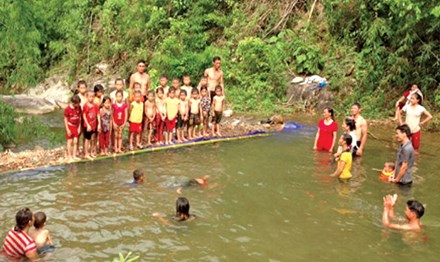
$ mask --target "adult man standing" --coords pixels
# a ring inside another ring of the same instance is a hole
[[[210,93],[211,103],[213,100],[214,95],[215,97],[215,90],[216,86],[220,85],[222,88],[223,94],[226,98],[226,94],[224,88],[224,74],[220,67],[221,67],[221,58],[217,56],[215,56],[212,61],[213,65],[212,67],[205,70],[204,75],[207,79],[208,83],[207,81],[208,90]]]
[[[412,167],[414,163],[414,158],[415,152],[412,144],[409,138],[411,134],[410,129],[408,125],[404,124],[397,127],[395,135],[396,139],[400,144],[400,146],[397,152],[397,160],[396,162],[394,176],[390,178],[390,182],[395,182],[401,185],[412,185]]]
[[[368,126],[368,125],[365,119],[360,115],[361,109],[361,105],[358,103],[354,103],[351,108],[352,117],[355,121],[356,125],[356,129],[355,132],[357,140],[357,146],[356,155],[358,156],[362,156],[365,145],[367,140]]]
[[[132,98],[134,93],[133,90],[134,83],[136,83],[137,82],[141,84],[141,93],[144,98],[144,101],[146,101],[146,97],[148,92],[149,91],[151,86],[151,82],[148,74],[145,72],[146,64],[144,60],[139,60],[137,64],[137,72],[132,74],[130,77],[129,86],[129,95],[130,99]]]

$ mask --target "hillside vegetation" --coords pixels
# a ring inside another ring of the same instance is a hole
[[[318,74],[327,77],[336,96],[336,104],[341,108],[356,100],[363,104],[367,115],[377,117],[388,115],[393,109],[394,102],[404,89],[416,82],[425,94],[428,108],[434,110],[440,108],[440,91],[437,87],[440,82],[440,5],[439,1],[413,0],[197,0],[31,0],[13,1],[3,0],[0,5],[0,80],[2,93],[20,93],[33,86],[46,77],[59,72],[67,72],[71,82],[86,76],[97,63],[104,62],[111,65],[111,70],[126,78],[135,67],[136,60],[144,58],[154,82],[158,82],[158,76],[164,74],[171,78],[189,74],[195,83],[210,63],[214,54],[222,57],[226,88],[236,110],[245,111],[273,111],[283,102],[289,78],[294,75]]]

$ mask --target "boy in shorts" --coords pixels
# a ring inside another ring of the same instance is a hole
[[[134,94],[134,101],[130,104],[129,115],[129,133],[130,131],[129,140],[129,151],[133,150],[133,142],[135,135],[136,137],[136,145],[138,148],[142,148],[141,141],[142,126],[143,120],[144,108],[144,104],[141,102],[142,98],[141,92],[140,90],[136,90]]]
[[[188,135],[188,139],[192,139],[196,138],[201,137],[200,132],[200,124],[203,120],[202,110],[201,103],[199,96],[199,92],[196,88],[192,90],[191,98],[189,101],[190,113],[189,120]],[[196,130],[198,131],[196,137]]]
[[[222,119],[222,115],[224,110],[225,102],[224,97],[222,93],[222,88],[219,84],[215,89],[215,95],[213,99],[212,106],[214,109],[214,114],[212,120],[212,135],[215,136],[223,136],[220,132],[220,123]]]
[[[166,145],[173,144],[172,140],[173,136],[173,131],[176,125],[177,114],[178,110],[178,106],[180,101],[175,96],[175,91],[176,91],[174,87],[171,87],[169,90],[168,96],[165,100],[166,115],[165,122],[166,129],[165,136],[165,143]]]
[[[178,108],[177,121],[177,141],[179,142],[183,142],[187,141],[184,134],[185,128],[187,124],[188,120],[188,102],[186,98],[187,96],[186,90],[182,89],[180,92]]]
[[[101,126],[99,110],[99,106],[94,103],[95,94],[92,90],[87,93],[87,102],[84,106],[82,111],[84,124],[84,156],[85,158],[92,159],[96,157],[96,141],[97,133],[100,132]],[[90,148],[90,155],[89,152],[89,146]]]
[[[208,136],[209,114],[210,116],[211,103],[210,98],[208,94],[208,91],[207,86],[202,86],[201,89],[201,96],[200,100],[202,112],[203,133],[204,138],[205,137]]]
[[[81,132],[81,110],[80,103],[81,101],[79,95],[74,95],[71,99],[71,103],[65,108],[64,113],[64,122],[66,131],[67,149],[67,157],[68,161],[79,160],[77,156],[78,146],[78,139]]]

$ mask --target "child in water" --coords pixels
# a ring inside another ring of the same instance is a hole
[[[176,212],[175,216],[172,217],[172,220],[178,222],[188,221],[192,221],[195,217],[196,216],[189,214],[190,206],[188,199],[184,197],[178,197],[176,201]],[[160,213],[156,212],[152,214],[154,215],[153,216],[158,218],[163,224],[168,225],[169,225],[169,221],[163,217],[162,217]]]
[[[395,163],[391,162],[385,162],[383,170],[382,170],[379,178],[383,181],[388,182],[391,177],[393,177],[395,168]]]
[[[34,220],[35,218],[34,225],[35,229],[34,231],[30,233],[31,238],[34,240],[37,247],[37,253],[40,255],[54,252],[54,248],[49,230],[45,229],[46,221],[47,218],[45,213],[43,212],[36,212],[34,215]]]
[[[140,169],[137,169],[133,171],[133,181],[129,184],[133,185],[137,185],[142,184],[145,178],[145,176],[144,172]]]
[[[338,161],[337,170],[329,176],[339,176],[340,179],[348,179],[352,177],[352,175],[350,171],[351,170],[352,162],[352,155],[351,150],[352,138],[349,134],[345,134],[340,137],[339,143],[342,148],[342,152]]]

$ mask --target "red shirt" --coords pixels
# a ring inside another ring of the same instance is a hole
[[[2,253],[11,258],[23,258],[27,253],[37,249],[35,243],[29,235],[22,231],[16,231],[12,228],[7,235],[3,246]]]
[[[333,141],[333,133],[338,131],[338,126],[336,122],[334,120],[330,125],[326,125],[323,118],[319,122],[318,126],[319,130],[319,135],[317,143],[317,150],[320,151],[329,151],[331,148]]]
[[[65,108],[64,113],[64,115],[67,119],[68,123],[72,125],[73,126],[79,126],[81,122],[81,109],[79,106],[72,108],[71,105],[69,105]]]
[[[87,121],[91,127],[92,130],[96,130],[97,126],[97,119],[99,112],[99,107],[97,106],[99,105],[86,103],[83,108],[83,113],[85,116],[87,120]],[[87,127],[87,124],[85,120],[84,122],[84,127],[88,128]]]
[[[126,119],[125,111],[127,107],[126,103],[124,103],[120,106],[118,106],[116,102],[112,105],[113,111],[113,119],[116,124],[117,125],[119,126],[123,124]]]

